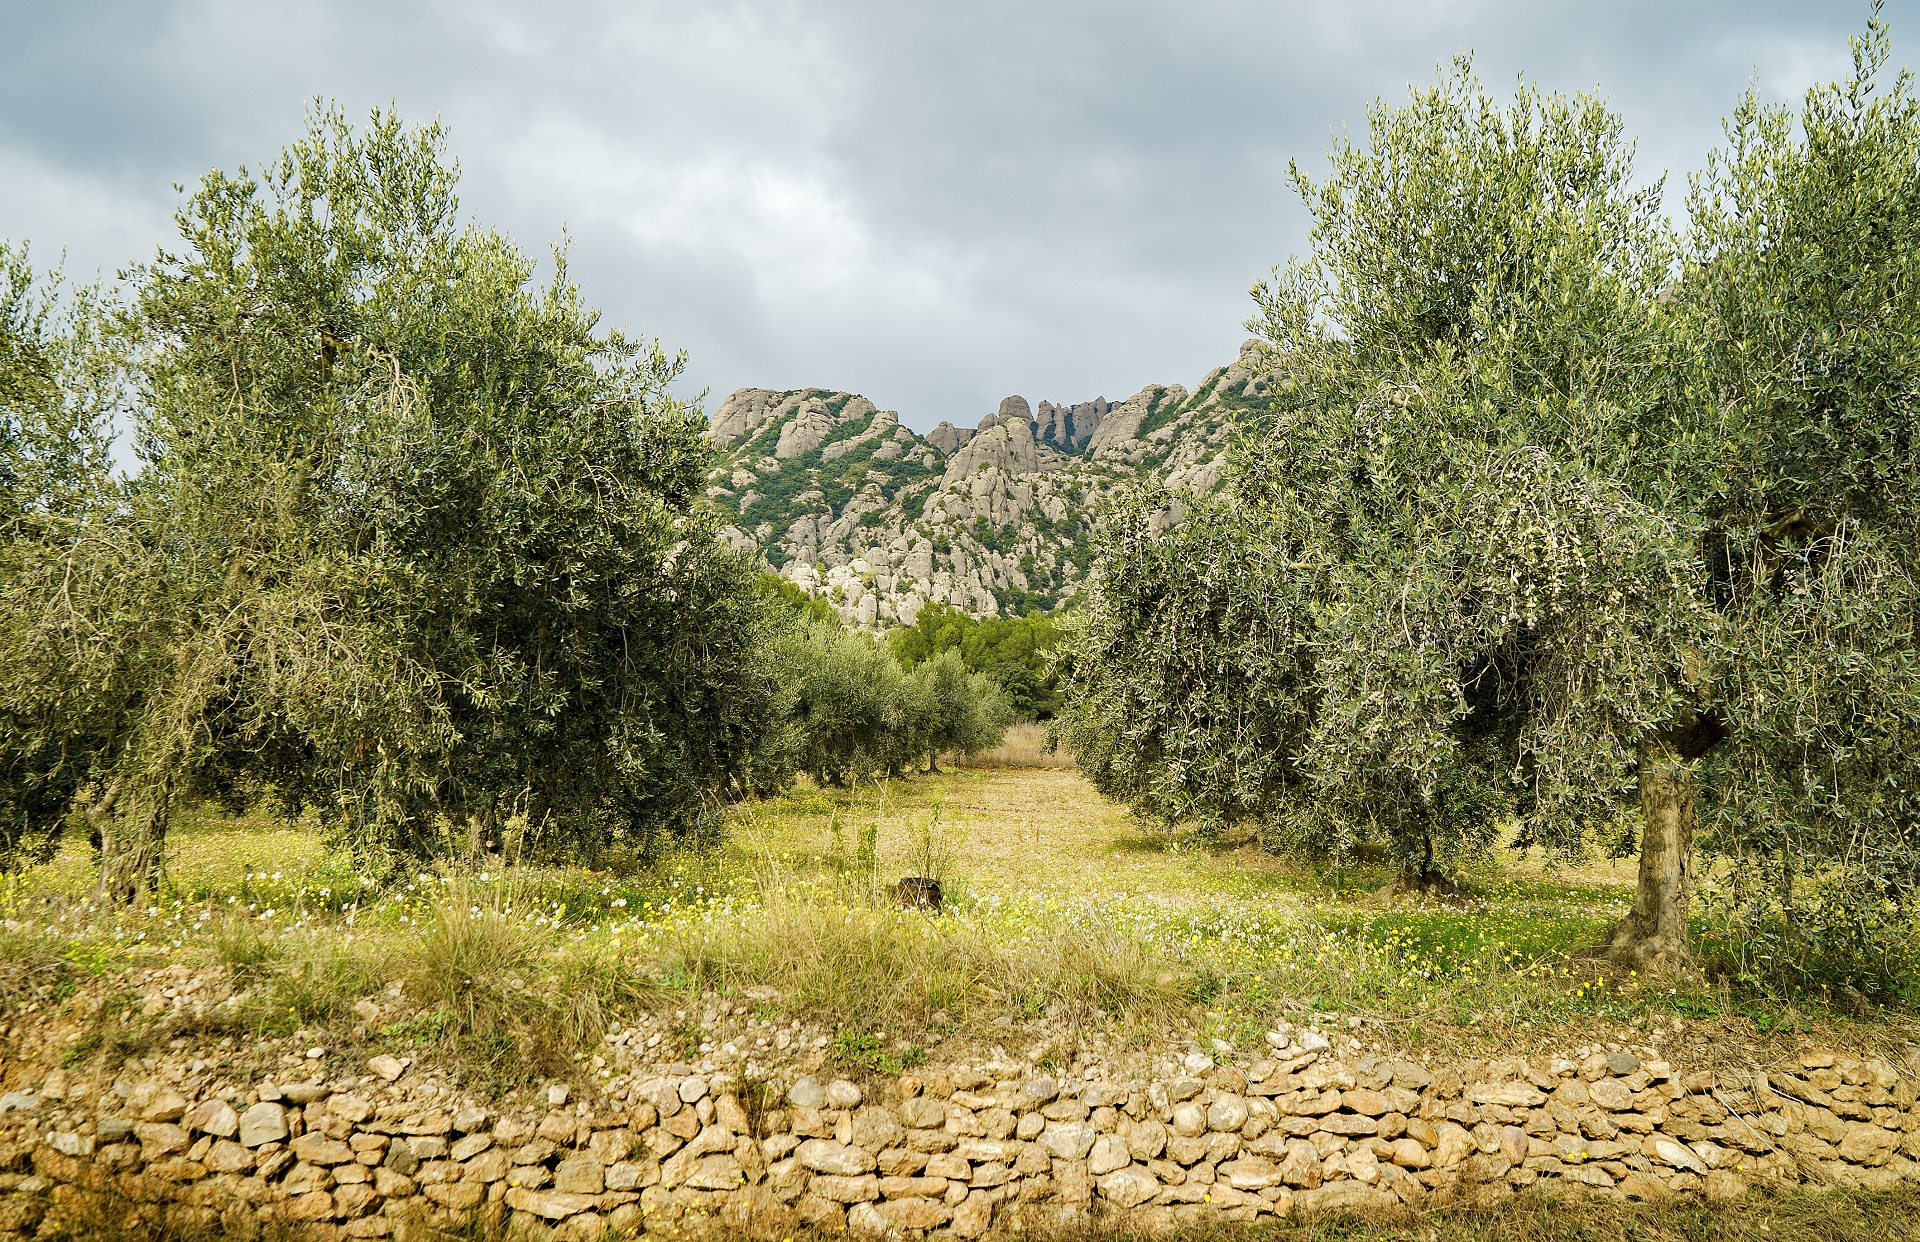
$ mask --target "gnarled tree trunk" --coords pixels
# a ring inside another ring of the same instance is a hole
[[[1665,743],[1650,742],[1641,748],[1639,790],[1643,819],[1643,830],[1636,898],[1632,911],[1614,927],[1603,949],[1617,964],[1648,976],[1696,974],[1687,935],[1688,904],[1692,879],[1691,854],[1696,819],[1694,774],[1687,760]]]

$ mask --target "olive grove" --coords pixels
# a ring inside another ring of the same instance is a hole
[[[1677,235],[1661,210],[1660,187],[1636,179],[1622,123],[1597,97],[1552,95],[1523,85],[1502,105],[1461,61],[1402,106],[1375,105],[1365,143],[1336,146],[1324,179],[1293,175],[1313,221],[1309,249],[1256,289],[1256,329],[1280,378],[1270,414],[1243,429],[1226,486],[1209,498],[1138,493],[1109,514],[1105,557],[1072,651],[1062,732],[1100,787],[1163,819],[1252,820],[1321,849],[1377,840],[1421,883],[1490,849],[1505,828],[1561,857],[1639,844],[1638,899],[1605,948],[1643,973],[1694,970],[1686,925],[1696,846],[1737,867],[1744,918],[1786,909],[1788,937],[1839,937],[1863,961],[1874,937],[1910,918],[1920,863],[1913,798],[1920,495],[1911,401],[1920,382],[1920,303],[1913,280],[1920,209],[1920,116],[1908,77],[1887,75],[1888,33],[1878,18],[1857,42],[1852,79],[1810,91],[1798,112],[1744,101],[1688,200],[1688,232]]]

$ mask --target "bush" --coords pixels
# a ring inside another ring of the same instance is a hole
[[[1012,702],[992,676],[968,671],[958,652],[949,650],[916,666],[912,671],[907,689],[911,702],[912,736],[918,750],[927,755],[929,769],[937,769],[938,755],[946,752],[968,757],[1000,745],[1016,715]]]
[[[822,784],[840,784],[899,772],[922,749],[918,735],[924,720],[917,718],[910,682],[886,649],[867,635],[832,622],[808,621],[794,628],[782,641],[780,664],[793,696],[794,766]]]

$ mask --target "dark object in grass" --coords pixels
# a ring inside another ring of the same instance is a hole
[[[896,897],[898,905],[904,909],[930,911],[936,913],[942,910],[942,890],[939,880],[923,877],[904,877],[896,883]]]

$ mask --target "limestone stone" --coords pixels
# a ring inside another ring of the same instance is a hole
[[[184,1129],[170,1122],[142,1122],[134,1127],[134,1132],[147,1159],[151,1161],[159,1156],[185,1151],[190,1144],[190,1137]]]
[[[252,1170],[256,1163],[256,1156],[250,1149],[229,1139],[222,1138],[214,1143],[204,1158],[205,1165],[214,1173],[244,1173]]]
[[[187,1110],[182,1117],[182,1126],[189,1131],[210,1134],[221,1139],[231,1139],[238,1130],[239,1122],[238,1114],[225,1100],[211,1099],[200,1103]]]
[[[1112,1134],[1103,1134],[1096,1137],[1088,1158],[1089,1173],[1096,1177],[1124,1168],[1132,1162],[1132,1156],[1126,1140]]]
[[[484,1133],[466,1135],[450,1145],[448,1154],[451,1159],[463,1163],[484,1151],[493,1145],[492,1135]]]
[[[352,1093],[344,1093],[331,1096],[327,1102],[327,1111],[331,1115],[357,1125],[371,1118],[374,1113],[373,1106],[364,1098]]]
[[[282,1218],[294,1222],[310,1222],[331,1221],[335,1216],[335,1204],[329,1191],[320,1190],[297,1195],[288,1200],[281,1210]]]
[[[723,1153],[704,1157],[697,1161],[688,1172],[684,1184],[694,1190],[713,1192],[736,1190],[745,1184],[745,1173],[741,1164],[733,1155]]]
[[[968,1181],[971,1176],[971,1163],[953,1152],[929,1155],[925,1167],[926,1176],[962,1181]]]
[[[275,1104],[260,1103],[240,1114],[238,1133],[243,1146],[255,1147],[286,1139],[286,1110]]]
[[[524,1187],[513,1187],[506,1192],[504,1200],[509,1208],[533,1214],[548,1220],[559,1221],[591,1210],[598,1205],[597,1197],[553,1191],[537,1190]]]
[[[916,1197],[941,1198],[946,1194],[950,1183],[946,1177],[919,1176],[897,1174],[881,1176],[878,1185],[880,1194],[885,1198]]]
[[[1508,1108],[1536,1108],[1545,1104],[1546,1098],[1542,1092],[1525,1082],[1507,1082],[1498,1084],[1476,1083],[1467,1088],[1468,1098],[1475,1104],[1492,1104]]]
[[[833,1140],[815,1138],[801,1143],[795,1154],[803,1166],[817,1173],[845,1177],[851,1177],[866,1173],[876,1167],[878,1155]]]
[[[1123,1209],[1133,1209],[1146,1202],[1160,1191],[1160,1183],[1148,1170],[1136,1164],[1131,1164],[1120,1169],[1111,1171],[1097,1178],[1096,1184],[1101,1195]]]
[[[1355,1181],[1347,1180],[1327,1184],[1316,1189],[1296,1191],[1293,1196],[1294,1212],[1305,1219],[1333,1212],[1373,1213],[1396,1208],[1399,1200],[1393,1194]]]
[[[1612,1079],[1601,1079],[1590,1084],[1589,1093],[1594,1104],[1599,1107],[1613,1113],[1625,1112],[1633,1107],[1632,1094],[1623,1083]]]
[[[1206,1110],[1205,1123],[1208,1129],[1220,1132],[1239,1132],[1246,1123],[1250,1114],[1246,1100],[1237,1095],[1225,1094],[1217,1098]]]
[[[1167,1159],[1182,1166],[1191,1166],[1205,1159],[1207,1152],[1207,1140],[1203,1137],[1193,1137],[1174,1135],[1167,1140],[1165,1155]]]
[[[874,1152],[894,1145],[904,1137],[903,1128],[890,1111],[876,1106],[858,1108],[850,1120],[851,1144]]]
[[[353,1160],[353,1152],[347,1144],[318,1133],[309,1132],[296,1138],[290,1143],[289,1148],[297,1158],[309,1164],[327,1166],[345,1163]]]
[[[1342,1093],[1342,1106],[1358,1114],[1377,1118],[1391,1111],[1391,1104],[1383,1093],[1359,1088]]]
[[[954,1207],[951,1222],[951,1228],[956,1236],[962,1238],[975,1238],[985,1233],[991,1224],[995,1200],[986,1193],[978,1190],[972,1192],[960,1203]]]
[[[1707,1166],[1688,1148],[1673,1138],[1662,1135],[1653,1135],[1645,1140],[1644,1149],[1648,1159],[1656,1159],[1665,1165],[1671,1165],[1676,1169],[1685,1169],[1690,1173],[1705,1173]]]
[[[818,1080],[809,1076],[801,1078],[790,1087],[787,1093],[787,1101],[792,1107],[818,1110],[827,1107],[826,1089]]]
[[[921,1231],[937,1228],[952,1218],[950,1209],[924,1198],[904,1198],[873,1205],[860,1205],[865,1209],[874,1213],[895,1233],[908,1230]],[[852,1227],[853,1213],[849,1211],[849,1223]]]
[[[561,1193],[584,1195],[597,1195],[604,1192],[604,1169],[598,1157],[589,1152],[581,1152],[572,1155],[561,1161],[554,1169],[554,1190]]]
[[[1054,1100],[1059,1093],[1059,1085],[1054,1078],[1047,1076],[1040,1076],[1026,1081],[1020,1085],[1020,1094],[1028,1103],[1028,1107],[1037,1107]]]
[[[810,1186],[811,1193],[831,1201],[843,1204],[870,1202],[878,1197],[878,1178],[871,1174],[857,1176],[823,1175],[815,1177]]]
[[[1094,1144],[1096,1136],[1091,1127],[1083,1123],[1073,1122],[1049,1122],[1039,1140],[1055,1158],[1066,1160],[1078,1160],[1086,1158]]]
[[[1157,1157],[1164,1151],[1167,1138],[1165,1126],[1155,1118],[1146,1118],[1133,1122],[1127,1138],[1128,1147],[1135,1160],[1142,1161]]]
[[[1849,1162],[1875,1168],[1886,1165],[1890,1160],[1899,1141],[1899,1136],[1876,1125],[1862,1123],[1848,1126],[1837,1146],[1840,1158]]]
[[[1258,1191],[1284,1184],[1284,1178],[1281,1166],[1263,1157],[1248,1155],[1222,1163],[1216,1168],[1216,1174],[1234,1189],[1245,1191]]]
[[[1463,1128],[1455,1124],[1449,1123],[1439,1128],[1432,1164],[1438,1168],[1449,1168],[1462,1162],[1476,1148],[1471,1135]]]

